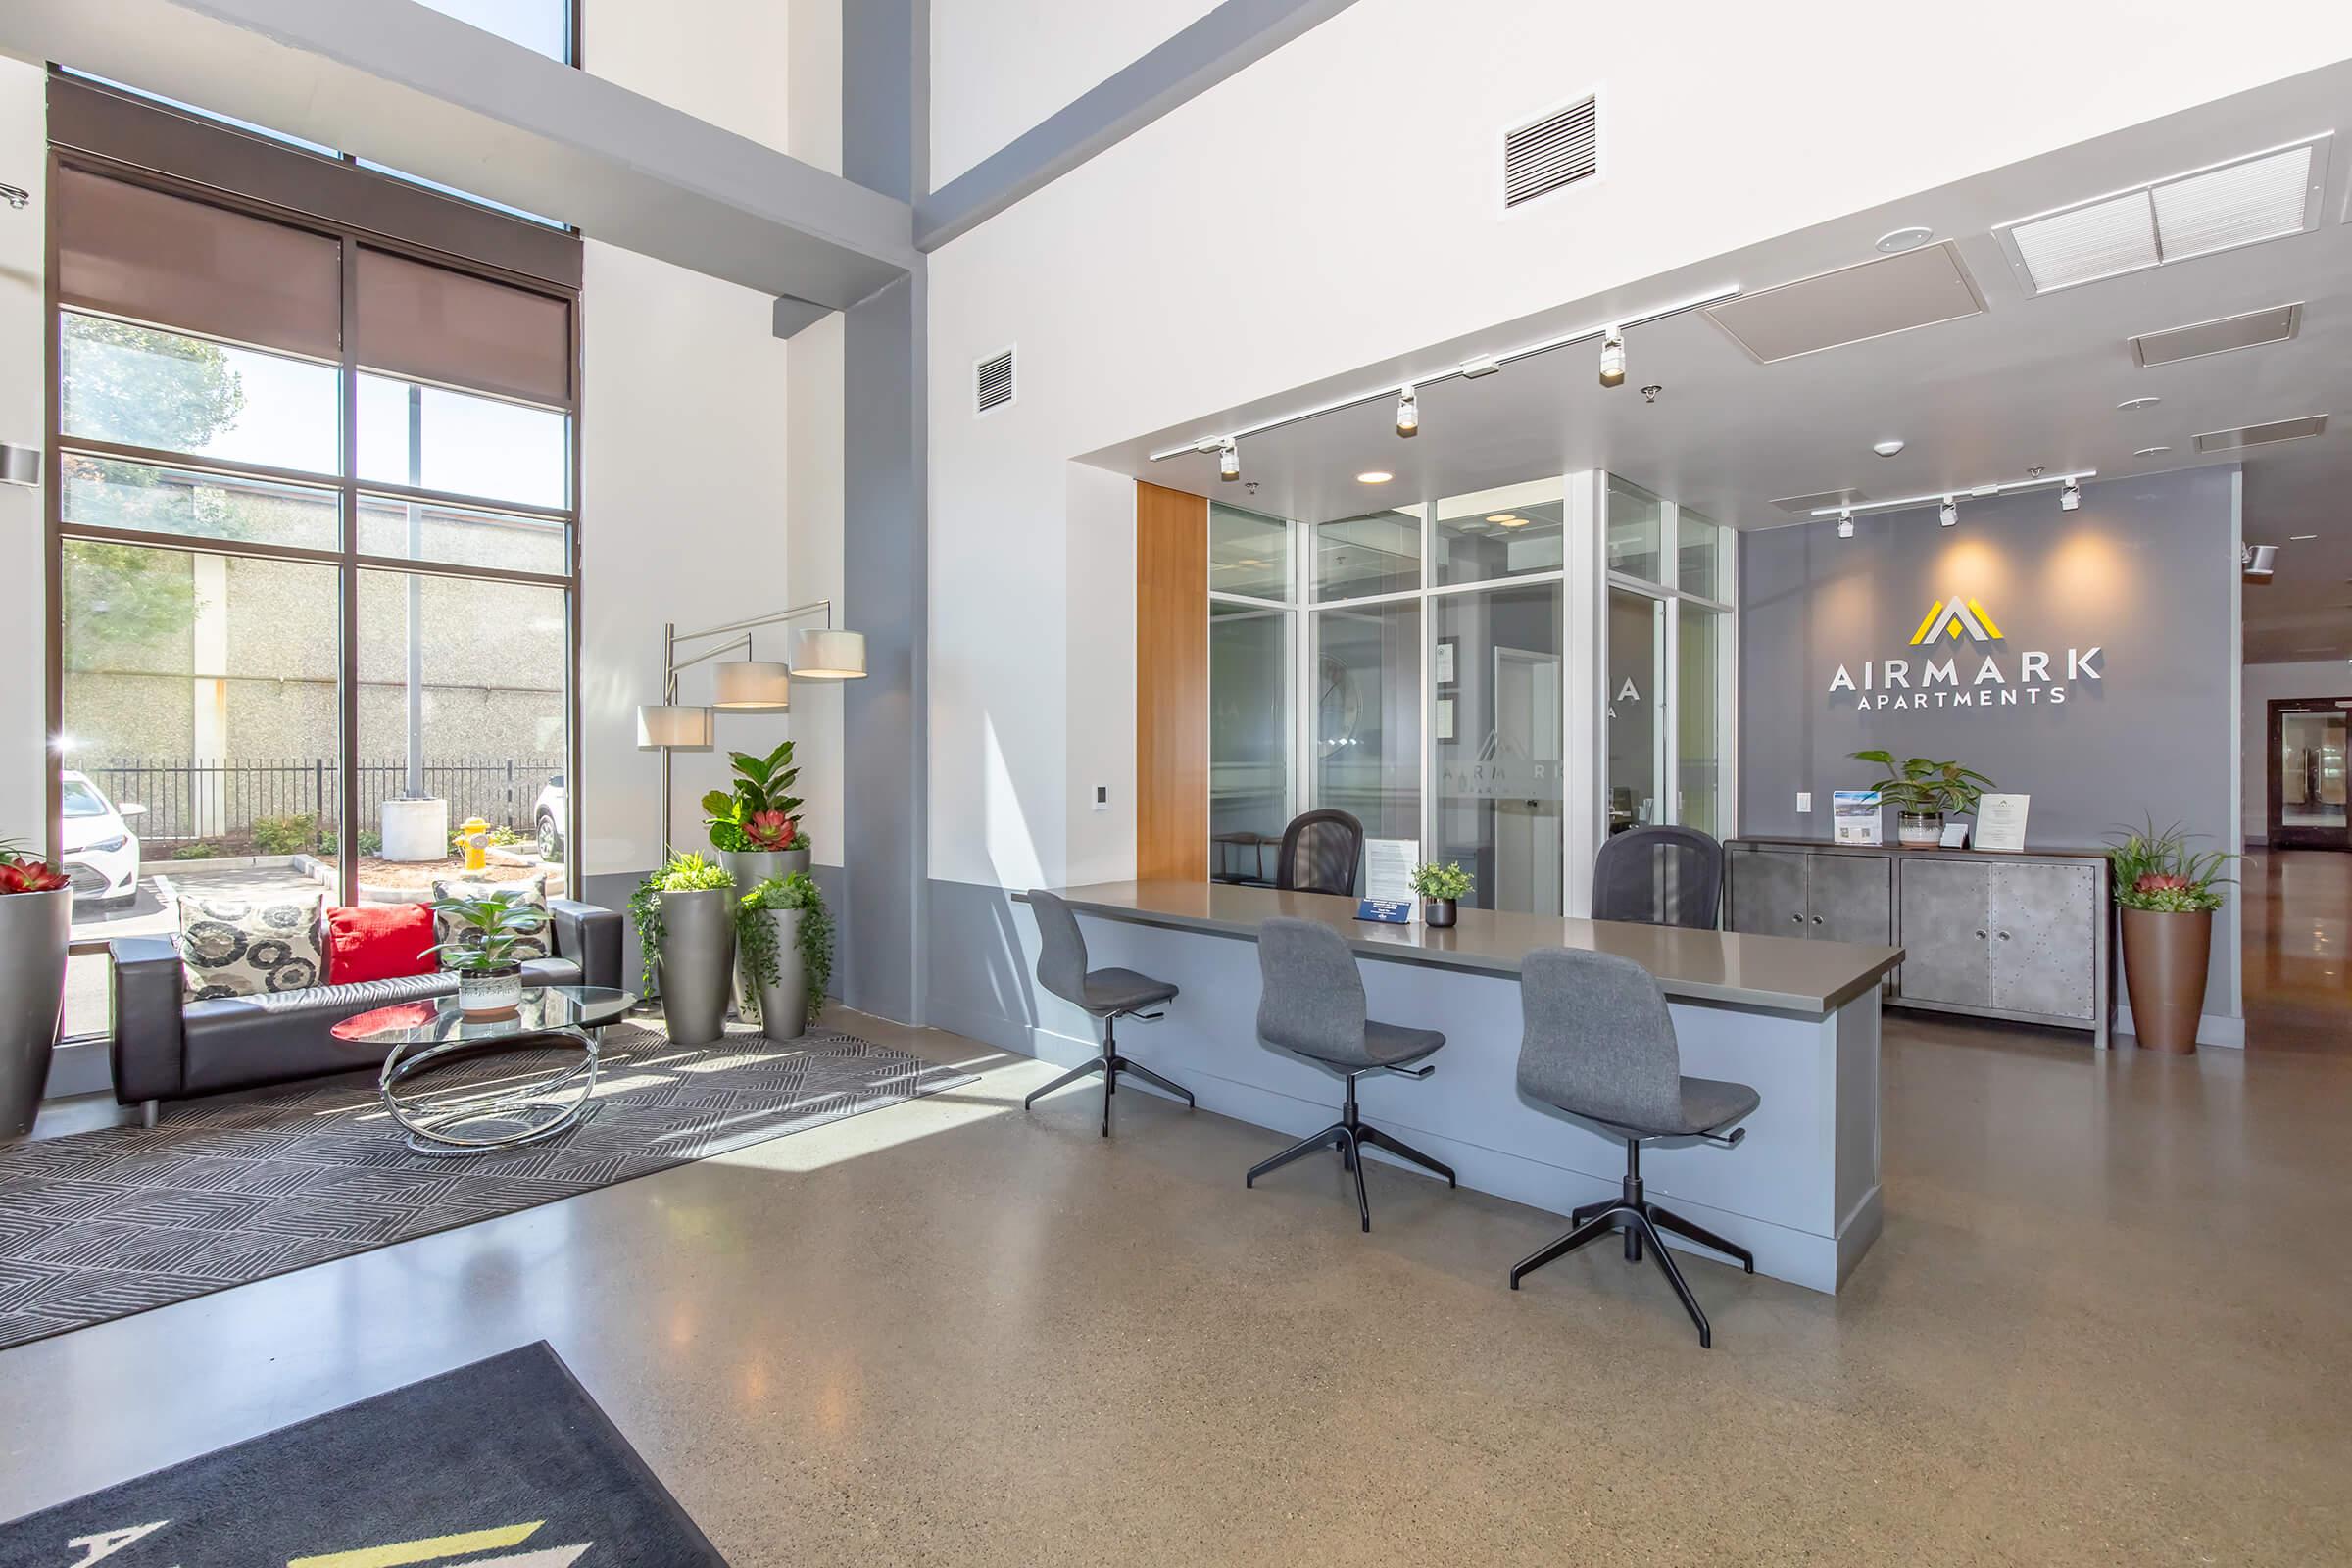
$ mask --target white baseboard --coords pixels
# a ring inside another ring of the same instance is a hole
[[[2210,1014],[2200,1016],[2197,1041],[2200,1046],[2241,1049],[2246,1045],[2244,1018]],[[2119,1002],[2111,1032],[2118,1037],[2136,1034],[2128,1003]]]

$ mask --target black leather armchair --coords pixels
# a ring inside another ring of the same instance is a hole
[[[182,968],[174,942],[166,937],[129,937],[112,941],[114,1022],[111,1064],[118,1102],[141,1105],[151,1125],[160,1102],[373,1066],[368,1052],[333,1040],[329,1028],[346,1017],[404,1001],[448,994],[456,989],[453,975],[435,974],[245,997],[185,1001]],[[621,987],[623,920],[616,912],[575,901],[553,899],[548,902],[553,955],[524,962],[524,983]]]

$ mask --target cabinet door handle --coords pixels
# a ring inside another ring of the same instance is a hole
[[[1821,926],[1824,922],[1824,917],[1817,915],[1811,916],[1811,923],[1816,926]]]
[[[1998,939],[2005,942],[2011,940],[2011,933],[2005,930],[1997,932]]]
[[[1987,932],[1983,929],[1979,929],[1974,933],[1977,940],[1984,940],[1987,936]]]
[[[1801,926],[1804,921],[1804,916],[1800,913],[1795,913],[1790,916],[1791,922]]]

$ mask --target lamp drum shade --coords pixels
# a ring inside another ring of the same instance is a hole
[[[712,743],[712,726],[710,710],[701,707],[642,705],[637,708],[637,745],[641,749],[681,748],[709,748]]]
[[[712,706],[720,710],[782,710],[788,707],[790,667],[782,662],[747,660],[721,662],[714,665],[715,694]]]
[[[865,639],[862,633],[831,628],[812,628],[799,631],[793,673],[801,679],[830,681],[862,678],[866,675]]]

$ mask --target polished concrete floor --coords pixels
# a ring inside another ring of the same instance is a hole
[[[2309,850],[2255,850],[2247,853],[2237,868],[2243,950],[2243,982],[2248,1048],[2265,1050],[2352,1051],[2352,853]]]
[[[612,1189],[0,1353],[0,1517],[7,1517],[531,1340],[549,1339],[734,1564],[1466,1563],[2315,1564],[2352,1561],[2352,1433],[2351,1054],[2092,1054],[2078,1036],[1890,1016],[1885,1059],[1886,1234],[1837,1298],[1694,1260],[1685,1266],[1715,1319],[1717,1348],[1703,1353],[1655,1273],[1594,1249],[1505,1290],[1506,1265],[1561,1228],[1556,1217],[1381,1168],[1371,1172],[1375,1233],[1359,1235],[1336,1161],[1305,1162],[1249,1193],[1240,1172],[1282,1142],[1275,1134],[1128,1093],[1106,1143],[1085,1091],[1018,1109],[1053,1069],[945,1036],[841,1020],[984,1074],[973,1085]],[[1122,1044],[1153,1062],[1149,1027]]]

